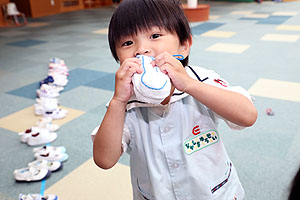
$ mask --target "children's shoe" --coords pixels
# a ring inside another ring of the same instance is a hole
[[[56,161],[63,162],[67,160],[69,156],[67,155],[69,154],[63,153],[56,153],[49,151],[48,152],[40,153],[35,153],[34,156],[36,159],[37,160],[47,160],[52,162]]]
[[[53,73],[49,74],[52,76],[53,76],[54,80],[54,84],[59,85],[57,86],[61,86],[63,87],[67,85],[68,81],[67,76],[65,75]]]
[[[54,101],[52,102],[45,102],[42,104],[36,103],[38,104],[34,104],[35,113],[39,115],[43,115],[44,113],[48,111],[52,111],[58,108],[58,104]]]
[[[66,148],[63,146],[56,147],[52,146],[44,145],[46,146],[44,146],[33,148],[33,153],[44,154],[48,154],[46,153],[51,152],[57,154],[64,153],[66,152]]]
[[[53,194],[51,194],[43,196],[40,194],[19,194],[19,200],[58,200],[58,199],[57,195]]]
[[[40,118],[36,123],[36,126],[40,128],[48,129],[51,132],[57,132],[55,131],[59,130],[60,126],[57,124],[53,124],[52,122],[52,118],[48,117],[42,117],[44,118]]]
[[[41,200],[41,197],[43,197],[39,194],[19,194],[19,200]]]
[[[41,115],[47,118],[57,119],[61,119],[65,117],[66,117],[66,116],[68,112],[67,110],[63,109],[59,109],[58,107],[53,110],[47,110],[50,108],[46,108],[38,104],[34,104],[34,111],[36,115],[41,116]]]
[[[68,112],[68,111],[64,109],[60,109],[58,108],[52,111],[47,111],[43,114],[45,118],[46,117],[51,117],[53,119],[61,119],[65,117],[66,117],[66,116]]]
[[[35,99],[37,104],[39,104],[43,106],[45,105],[52,104],[59,105],[59,101],[58,98],[53,98],[43,97],[39,97],[41,98],[37,98]]]
[[[44,80],[40,81],[39,85],[42,86],[42,84],[47,84],[55,82],[54,81],[53,77],[51,76],[47,76]]]
[[[28,163],[28,167],[32,167],[38,169],[47,169],[51,171],[52,172],[54,172],[60,170],[62,167],[62,163],[58,161],[39,160],[35,160],[35,161]]]
[[[36,92],[38,97],[56,98],[59,97],[59,92],[56,88],[55,90],[55,87],[45,84],[43,84],[42,86],[41,84],[40,90],[39,88]]]
[[[49,130],[45,129],[40,129],[40,131],[36,133],[32,133],[27,139],[27,144],[30,146],[34,146],[41,145],[53,142],[57,138],[57,134],[54,132],[50,132]]]
[[[52,172],[47,169],[38,169],[31,167],[27,167],[25,168],[14,170],[14,176],[16,180],[16,181],[21,182],[26,182],[39,181],[44,179],[51,175],[50,174]]]
[[[58,74],[59,75],[69,76],[69,73],[67,69],[65,68],[53,68],[48,70],[48,75],[51,76],[54,74],[54,75]]]
[[[65,63],[63,59],[55,58],[50,58],[49,61],[49,63],[53,63],[61,65],[65,65]]]
[[[32,127],[28,129],[23,132],[19,132],[18,134],[21,138],[21,142],[23,143],[27,143],[27,139],[31,136],[32,133],[38,133],[36,132],[40,131],[40,129],[36,127]]]

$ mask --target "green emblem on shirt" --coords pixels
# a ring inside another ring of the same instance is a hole
[[[218,133],[216,130],[210,130],[198,135],[193,137],[189,139],[184,142],[183,146],[185,153],[190,155],[191,154],[206,147],[215,143],[218,142],[219,138]]]

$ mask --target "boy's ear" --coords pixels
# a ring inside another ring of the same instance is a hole
[[[190,51],[190,47],[192,46],[192,35],[190,35],[190,37],[182,44],[181,45],[181,53],[185,58],[189,55]]]

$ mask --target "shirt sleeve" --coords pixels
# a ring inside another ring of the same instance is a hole
[[[126,125],[125,123],[124,125],[122,139],[122,151],[123,153],[127,151],[129,145],[130,139],[130,133],[129,129]],[[94,141],[94,140],[100,126],[98,126],[95,128],[94,129],[91,134],[91,139],[93,143]]]
[[[251,101],[253,104],[253,99],[248,92],[248,91],[243,88],[239,86],[230,86],[228,82],[225,79],[221,78],[221,76],[215,72],[211,70],[207,70],[202,68],[200,68],[200,73],[204,75],[204,74],[206,75],[203,77],[207,77],[207,80],[203,82],[211,85],[227,90],[241,94]],[[238,125],[229,121],[214,113],[216,118],[223,119],[225,122],[231,129],[236,130],[240,130],[245,128],[245,127]]]

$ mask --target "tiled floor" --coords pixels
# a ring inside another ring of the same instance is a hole
[[[114,8],[105,6],[105,8],[91,9],[34,19],[30,19],[28,26],[13,28],[0,28],[0,152],[0,200],[16,200],[19,193],[56,193],[61,200],[132,199],[130,181],[129,156],[125,154],[113,169],[106,171],[95,167],[92,158],[92,144],[89,133],[100,123],[105,112],[105,105],[113,93],[114,87],[114,74],[118,66],[110,54],[107,38],[107,26]],[[259,112],[258,120],[254,126],[238,132],[232,131],[221,121],[219,131],[231,158],[235,164],[246,193],[246,200],[285,200],[290,182],[300,164],[300,122],[300,77],[300,55],[300,2],[280,2],[264,1],[260,4],[252,2],[244,3],[204,1],[211,5],[210,20],[206,22],[192,23],[193,41],[190,58],[190,65],[199,65],[219,72],[232,85],[239,85],[249,90],[255,99],[255,104]],[[69,82],[59,98],[61,108],[67,109],[69,113],[65,119],[54,121],[62,127],[57,133],[59,138],[51,145],[66,147],[69,157],[62,170],[54,173],[47,179],[41,182],[16,184],[12,170],[24,167],[34,159],[31,147],[21,143],[17,133],[34,125],[38,118],[33,112],[38,82],[46,77],[48,61],[53,57],[63,58],[70,70]],[[275,115],[269,117],[265,111],[271,107]]]

